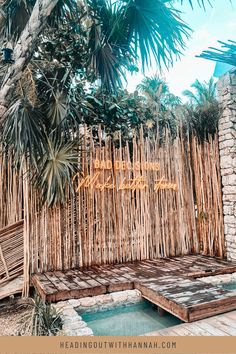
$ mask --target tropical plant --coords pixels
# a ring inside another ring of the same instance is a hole
[[[207,139],[209,135],[214,135],[217,130],[220,111],[218,102],[216,98],[216,84],[212,78],[207,82],[200,83],[197,79],[192,86],[194,92],[190,90],[186,90],[182,93],[189,99],[188,105],[187,103],[185,107],[186,109],[186,115],[187,119],[186,123],[189,130],[193,132],[202,140]]]
[[[137,87],[138,91],[145,96],[147,101],[147,105],[151,108],[152,114],[152,119],[153,123],[152,126],[158,128],[160,135],[162,135],[165,129],[169,129],[173,135],[175,135],[178,122],[177,113],[177,109],[181,104],[181,99],[170,92],[169,88],[166,82],[157,75],[150,77],[145,77],[142,81]]]
[[[31,333],[32,336],[55,336],[62,328],[62,323],[59,312],[49,303],[45,302],[37,295],[32,300],[31,298],[31,303],[28,303],[28,307],[33,310],[24,316],[23,320],[23,324],[19,333],[20,335],[26,333]]]
[[[192,105],[195,106],[207,106],[211,104],[212,102],[215,103],[216,99],[216,84],[213,77],[207,82],[205,81],[201,83],[198,79],[190,86],[193,88],[193,92],[192,90],[184,90],[183,95],[187,97]]]
[[[179,56],[184,47],[184,38],[188,37],[189,29],[179,16],[179,13],[175,10],[170,1],[154,0],[148,0],[144,2],[141,0],[118,1],[114,3],[104,0],[100,1],[94,0],[89,0],[90,12],[91,26],[89,34],[89,58],[90,64],[95,73],[96,77],[99,77],[104,88],[107,90],[121,85],[121,75],[125,76],[125,70],[133,69],[136,62],[140,60],[143,69],[151,64],[152,56],[161,67],[162,64],[169,66],[173,61],[173,56]]]
[[[147,99],[148,103],[152,106],[154,111],[156,110],[159,111],[161,106],[165,106],[167,108],[173,108],[181,104],[181,99],[177,96],[173,95],[170,91],[168,85],[165,80],[159,77],[158,75],[155,75],[151,77],[145,77],[142,81],[137,87],[137,90],[144,95]]]
[[[58,331],[62,328],[62,322],[59,314],[56,310],[50,303],[46,303],[38,297],[36,297],[34,301],[33,318],[32,335],[40,336],[44,335],[45,336],[49,336],[56,335]]]
[[[176,10],[173,0],[119,0],[115,2],[107,0],[5,0],[2,4],[0,15],[0,41],[2,47],[13,49],[13,61],[3,61],[0,65],[0,116],[1,130],[0,139],[7,157],[13,155],[16,167],[20,168],[25,162],[32,182],[39,189],[42,201],[52,206],[65,200],[64,193],[70,185],[71,176],[79,169],[76,159],[80,138],[80,124],[85,122],[91,125],[98,123],[106,125],[112,134],[120,127],[128,135],[129,131],[141,123],[148,121],[152,113],[139,95],[126,93],[118,89],[127,71],[136,71],[140,62],[143,70],[155,60],[159,67],[170,66],[175,58],[181,55],[190,32],[189,27],[182,21],[180,12]],[[167,116],[173,111],[169,108],[163,112],[164,125],[168,121]],[[168,99],[175,106],[175,97],[169,94]],[[194,1],[203,6],[203,1]]]
[[[143,68],[151,63],[152,56],[159,65],[169,66],[173,62],[173,58],[180,55],[185,46],[184,41],[188,36],[190,28],[181,20],[180,12],[175,9],[171,1],[155,0],[148,0],[144,2],[140,0],[120,0],[113,2],[106,0],[82,0],[78,2],[74,0],[50,0],[5,0],[2,5],[0,17],[0,41],[2,46],[9,46],[9,42],[14,50],[13,56],[16,62],[8,70],[8,74],[4,82],[5,90],[0,90],[1,104],[5,103],[6,97],[10,91],[9,84],[14,84],[22,74],[34,53],[34,49],[38,41],[40,33],[45,33],[45,29],[52,28],[58,32],[59,27],[69,20],[74,31],[82,27],[87,34],[87,63],[96,78],[100,78],[103,87],[110,89],[116,87],[122,83],[120,77],[125,70],[137,70],[135,65],[140,59]],[[53,43],[48,40],[48,50],[53,49]],[[197,0],[198,5],[204,5],[204,1]],[[192,0],[188,0],[192,7],[194,2]],[[27,41],[22,40],[27,37]]]
[[[87,100],[89,105],[91,105],[93,113],[93,117],[92,121],[90,113],[83,115],[83,120],[88,126],[93,125],[93,134],[95,139],[98,138],[98,126],[101,125],[105,130],[108,135],[112,136],[114,141],[119,141],[120,132],[122,137],[123,141],[132,139],[134,129],[137,132],[141,124],[145,124],[147,120],[152,118],[152,112],[150,106],[147,105],[143,96],[139,95],[137,91],[130,93],[126,90],[119,89],[116,93],[106,94],[100,90],[95,90],[86,95]]]
[[[214,48],[209,48],[209,50],[206,50],[198,57],[214,61],[221,62],[234,66],[236,66],[236,42],[229,39],[228,43],[220,41],[217,41],[222,45],[222,49]]]

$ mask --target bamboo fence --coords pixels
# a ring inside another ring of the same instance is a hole
[[[26,179],[20,183],[19,178],[13,171],[9,162],[5,168],[2,160],[1,174],[3,183],[1,187],[0,218],[2,227],[10,222],[20,220],[24,209],[24,254],[25,294],[28,293],[29,273],[58,269],[67,269],[98,264],[109,264],[162,257],[177,256],[193,253],[225,257],[222,202],[219,154],[217,137],[201,144],[195,136],[188,140],[180,135],[172,142],[167,134],[165,141],[161,145],[158,138],[145,137],[141,128],[140,136],[134,136],[131,143],[122,144],[122,136],[115,144],[108,136],[95,143],[91,130],[85,128],[78,161],[85,176],[92,178],[99,172],[99,176],[94,186],[82,187],[75,193],[68,192],[67,202],[62,206],[58,206],[50,209],[46,206],[40,207],[38,202],[39,198]],[[118,189],[122,182],[142,177],[142,179],[137,188]],[[154,185],[163,178],[176,188],[154,190]],[[111,169],[95,168],[94,161],[111,161]],[[147,170],[145,162],[159,164],[159,170]],[[82,180],[81,176],[74,179],[75,189]],[[118,160],[121,168],[115,168]],[[105,136],[101,130],[99,136]],[[138,188],[145,184],[146,188]]]
[[[5,155],[6,154],[1,153],[1,148],[0,150],[0,203],[0,229],[6,226],[14,223],[18,221],[23,219],[23,191],[22,176],[17,173],[13,166],[12,160]]]

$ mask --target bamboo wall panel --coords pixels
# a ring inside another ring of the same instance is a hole
[[[180,136],[171,142],[167,135],[164,144],[160,144],[158,139],[144,137],[142,131],[138,137],[134,136],[132,143],[121,144],[121,136],[119,148],[108,138],[95,144],[90,132],[86,129],[87,134],[83,137],[82,153],[79,157],[79,161],[85,176],[94,177],[99,171],[99,183],[104,184],[110,176],[109,182],[117,186],[124,180],[142,177],[149,186],[142,190],[119,190],[115,188],[101,190],[94,188],[82,188],[72,196],[68,190],[68,201],[64,206],[50,209],[45,206],[39,211],[31,202],[31,210],[32,220],[30,233],[31,237],[31,272],[87,266],[95,264],[112,264],[130,261],[182,255],[193,253],[200,253],[213,256],[224,257],[224,241],[220,175],[218,149],[218,143],[216,138],[204,143],[200,144],[195,137],[188,141]],[[154,191],[154,182],[163,177],[169,182],[177,184],[177,190],[164,190]],[[118,170],[114,168],[115,160],[133,164],[140,163],[141,168],[137,170],[122,169]],[[93,160],[105,161],[109,160],[113,161],[112,170],[105,169],[95,170]],[[148,171],[142,166],[146,162],[158,162],[160,166],[160,171]],[[75,184],[75,188],[82,181],[81,176]]]
[[[11,160],[7,158],[6,154],[1,154],[1,148],[0,150],[0,229],[6,226],[14,223],[23,219],[23,194],[22,196],[23,189],[22,178],[13,168],[13,164]]]
[[[199,144],[197,143],[196,139],[192,139],[191,150],[193,165],[194,189],[196,197],[197,215],[197,228],[202,252],[211,256],[218,255],[223,258],[224,252],[224,232],[223,221],[222,198],[221,180],[219,162],[219,151],[217,139],[213,140],[210,137],[210,141]]]
[[[1,182],[0,189],[0,223],[1,227],[17,221],[24,217],[24,242],[24,253],[25,295],[28,291],[29,273],[58,269],[67,269],[98,264],[111,264],[137,260],[183,255],[191,253],[200,253],[213,256],[225,257],[221,184],[218,145],[217,137],[201,144],[195,137],[186,140],[181,134],[173,141],[167,135],[161,145],[158,138],[145,137],[141,129],[139,137],[134,135],[132,142],[122,144],[122,135],[115,143],[100,130],[98,142],[93,139],[91,130],[85,127],[81,150],[78,156],[78,162],[85,176],[94,177],[99,172],[99,183],[103,184],[107,181],[117,187],[103,189],[82,187],[73,194],[67,190],[67,201],[64,205],[49,209],[46,205],[41,208],[38,203],[38,196],[26,179],[14,172],[11,162],[0,156],[0,166]],[[141,178],[149,186],[143,189],[117,189],[121,182]],[[169,183],[177,184],[177,190],[169,189],[154,190],[155,181],[165,178]],[[95,169],[94,160],[112,160],[112,169]],[[140,164],[140,168],[130,169],[115,169],[115,161],[122,161],[130,166]],[[159,163],[160,170],[147,171],[144,166],[145,162]],[[81,176],[75,179],[75,189],[82,180]]]

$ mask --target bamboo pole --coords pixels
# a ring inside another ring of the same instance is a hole
[[[32,187],[28,178],[22,179],[20,173],[14,170],[11,159],[6,155],[0,153],[0,177],[2,182],[0,186],[0,246],[2,250],[0,261],[0,281],[13,276],[13,265],[17,263],[18,271],[22,271],[22,260],[24,255],[25,296],[29,289],[29,276],[30,272],[58,269],[66,269],[99,264],[108,264],[145,259],[183,255],[192,252],[225,257],[224,242],[223,215],[218,142],[217,137],[209,138],[207,142],[201,143],[194,136],[186,139],[180,130],[173,142],[168,130],[160,143],[160,136],[150,137],[141,128],[138,134],[134,132],[132,141],[123,142],[123,137],[120,132],[118,141],[113,141],[102,128],[98,127],[98,141],[94,140],[92,129],[83,126],[82,150],[78,153],[78,162],[85,176],[93,177],[99,172],[99,178],[93,186],[83,187],[72,196],[68,188],[65,206],[59,205],[52,209],[40,205],[38,194]],[[24,248],[22,235],[17,241],[17,236],[20,232],[17,226],[7,229],[6,234],[10,240],[5,240],[5,226],[18,221],[24,217]],[[167,189],[154,190],[154,184],[163,179],[177,186],[177,190]],[[122,184],[132,184],[132,181],[141,177],[147,186],[143,189],[139,188],[121,188]],[[94,159],[104,163],[111,160],[111,168],[95,168],[93,163]],[[147,163],[156,163],[160,163],[160,170],[147,170]],[[97,184],[104,185],[108,180],[115,188],[98,189]],[[16,252],[8,247],[12,241],[15,246]]]

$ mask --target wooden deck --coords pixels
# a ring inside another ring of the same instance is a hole
[[[53,302],[73,298],[79,298],[98,295],[116,291],[126,290],[135,288],[141,291],[143,297],[147,299],[186,322],[190,322],[227,312],[236,309],[236,292],[225,290],[221,288],[200,282],[196,277],[236,272],[236,264],[222,260],[198,255],[191,255],[183,257],[153,260],[106,266],[93,266],[87,269],[47,272],[43,274],[36,274],[32,276],[32,282],[36,289],[43,299]]]
[[[145,334],[145,336],[236,336],[236,310],[228,313],[221,315],[216,316],[206,319],[194,322],[195,323],[187,323],[168,328],[159,331],[155,331],[150,333]]]

